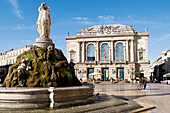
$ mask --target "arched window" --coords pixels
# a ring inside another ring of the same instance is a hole
[[[108,44],[103,44],[101,50],[101,60],[104,61],[109,60],[109,48]]]
[[[91,45],[88,45],[88,49],[87,53],[88,51],[87,56],[87,60],[90,61],[95,61],[95,48],[93,44],[89,44]]]
[[[116,46],[116,61],[124,61],[124,51],[123,44],[122,43],[118,43]]]
[[[72,53],[70,54],[71,60],[72,63],[74,60],[74,53]]]

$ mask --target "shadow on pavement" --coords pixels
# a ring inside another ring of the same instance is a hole
[[[117,96],[118,98],[127,99],[136,99],[141,97],[150,96],[161,96],[170,95],[170,93],[166,93],[162,94],[154,94],[142,95],[128,96],[121,95]]]
[[[126,90],[122,89],[118,90],[112,90],[115,91],[134,91],[132,90],[137,91],[137,90],[142,91],[140,90],[136,88],[137,89],[124,89]],[[161,90],[158,88],[151,88],[151,90]],[[147,90],[149,89],[144,89]]]

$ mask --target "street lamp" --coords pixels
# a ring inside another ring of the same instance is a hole
[[[132,80],[133,78],[133,72],[134,68],[132,66]]]
[[[78,75],[79,69],[76,68],[75,71],[76,69],[76,77]]]
[[[134,69],[132,64],[132,68],[130,64],[130,66],[131,71],[132,75],[131,77],[133,80],[133,73]]]

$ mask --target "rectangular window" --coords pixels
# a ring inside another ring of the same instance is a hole
[[[143,60],[143,52],[139,52],[139,60]]]
[[[170,65],[170,58],[168,58],[168,65]]]
[[[74,53],[71,53],[71,62],[75,61],[74,60]]]

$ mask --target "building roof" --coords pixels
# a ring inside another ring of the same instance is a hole
[[[83,27],[79,33],[78,32],[76,36],[69,36],[69,33],[67,33],[67,35],[66,39],[72,38],[83,37],[103,36],[127,36],[131,35],[129,36],[140,35],[144,35],[149,36],[149,33],[147,32],[147,28],[145,28],[145,32],[138,32],[140,33],[135,32],[135,31],[132,26],[130,26],[119,24],[114,24],[110,25],[97,25],[90,27],[84,29]]]
[[[80,33],[90,33],[88,34],[97,33],[105,33],[110,34],[116,32],[114,33],[118,32],[122,32],[120,31],[125,32],[125,31],[128,32],[132,32],[132,33],[136,31],[134,31],[132,26],[128,26],[120,24],[114,24],[112,25],[97,25],[87,28],[86,29],[82,28]]]

